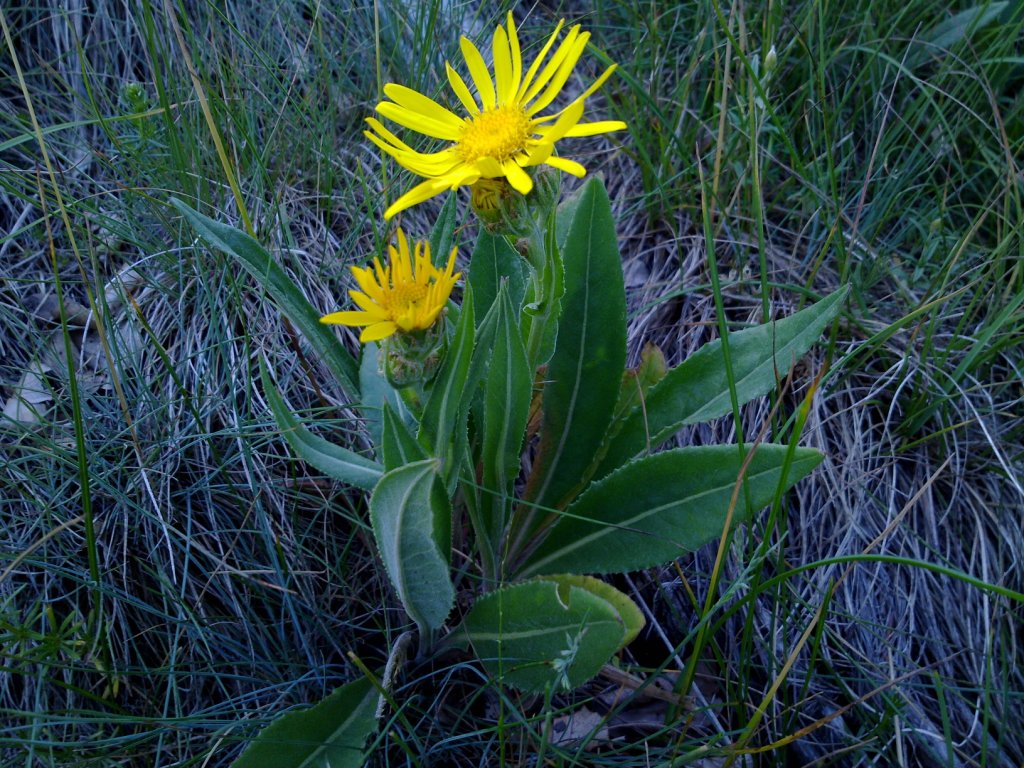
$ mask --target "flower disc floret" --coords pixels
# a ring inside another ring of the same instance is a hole
[[[460,49],[476,93],[475,97],[461,75],[446,61],[448,83],[467,114],[462,117],[419,92],[391,82],[383,88],[387,100],[377,104],[377,112],[386,119],[421,134],[448,142],[448,146],[434,153],[417,152],[375,118],[366,118],[370,128],[364,135],[406,169],[426,179],[395,201],[385,212],[386,218],[449,189],[476,183],[479,179],[503,179],[524,196],[533,189],[533,181],[524,168],[545,164],[582,178],[587,170],[579,163],[555,154],[556,144],[563,138],[596,135],[626,128],[622,121],[581,122],[586,99],[599,89],[616,68],[611,64],[591,86],[562,109],[547,111],[562,91],[591,36],[575,24],[556,48],[556,44],[565,23],[561,21],[525,73],[519,41],[511,12],[504,27],[499,24],[493,36],[493,78],[476,46],[463,36]]]
[[[513,106],[503,106],[481,113],[466,123],[456,147],[464,163],[474,163],[479,160],[490,157],[502,163],[512,158],[529,142],[531,123],[529,117],[524,111]]]
[[[375,256],[372,268],[350,267],[361,291],[352,290],[348,293],[361,310],[336,312],[321,317],[322,323],[364,327],[360,335],[360,342],[379,341],[397,332],[413,333],[429,329],[437,320],[447,303],[454,285],[462,274],[454,272],[457,249],[453,247],[444,270],[433,266],[429,243],[419,240],[411,251],[403,229],[397,229],[397,247],[388,245],[389,259],[385,267]]]

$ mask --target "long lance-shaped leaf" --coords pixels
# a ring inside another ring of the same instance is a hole
[[[383,474],[384,468],[377,462],[328,441],[311,432],[298,421],[286,405],[272,382],[266,369],[261,366],[262,383],[270,406],[282,434],[294,452],[302,459],[331,477],[365,490],[372,490]]]
[[[448,616],[454,600],[454,590],[450,579],[447,561],[438,545],[437,538],[445,516],[450,516],[450,509],[437,509],[437,503],[446,499],[433,492],[438,462],[432,459],[412,463],[386,473],[376,487],[370,502],[370,515],[376,541],[388,574],[407,612],[422,631],[439,628]]]
[[[406,425],[394,412],[389,404],[385,403],[383,409],[383,425],[381,447],[385,471],[389,471],[408,464],[429,458],[422,447],[411,433]]]
[[[532,383],[525,348],[507,288],[503,285],[499,291],[497,302],[498,313],[490,362],[484,383],[483,408],[483,432],[481,452],[483,496],[482,501],[482,520],[488,530],[481,532],[486,539],[479,544],[488,547],[493,555],[497,555],[500,539],[509,518],[514,483],[519,474],[521,451],[529,413]]]
[[[643,403],[634,409],[608,443],[593,478],[601,478],[644,451],[658,446],[685,425],[701,422],[727,414],[732,410],[728,377],[720,339],[707,344],[668,373],[650,392]],[[849,289],[843,287],[819,302],[785,319],[729,334],[729,349],[738,403],[743,404],[772,390],[780,376],[819,339],[826,326],[839,312]]]
[[[556,210],[555,228],[556,242],[560,250],[564,248],[566,243],[585,188],[585,186],[577,189],[565,197],[559,204]]]
[[[231,256],[257,280],[320,356],[342,386],[354,400],[358,395],[358,364],[340,342],[331,329],[319,322],[320,316],[266,249],[246,233],[198,213],[182,201],[172,198],[171,202],[209,244]]]
[[[453,246],[458,211],[457,196],[449,194],[436,220],[429,239],[433,263],[437,267],[443,269],[447,262],[449,254]]]
[[[497,297],[500,286],[506,280],[512,305],[518,313],[522,305],[527,288],[528,275],[526,262],[522,255],[512,247],[504,236],[491,234],[485,230],[480,233],[471,258],[468,281],[472,287],[479,325]]]
[[[610,205],[603,184],[596,179],[589,181],[582,193],[564,249],[565,290],[554,353],[550,361],[543,396],[543,418],[537,462],[526,493],[527,500],[541,507],[559,507],[592,462],[610,422],[619,391],[626,358],[626,312],[623,276]]]
[[[474,304],[472,290],[466,292],[454,335],[445,354],[443,363],[433,383],[425,406],[417,437],[429,453],[443,459],[447,465],[455,465],[457,455],[455,443],[457,429],[464,421],[464,415],[468,407],[464,393],[470,373],[475,337]],[[445,473],[450,477],[452,466],[445,466]]]
[[[286,713],[266,727],[233,764],[233,768],[362,768],[366,759],[366,742],[376,727],[375,711],[379,695],[369,679],[363,678],[340,687],[318,704],[308,709]]]
[[[610,573],[637,570],[665,563],[722,535],[743,463],[736,445],[681,448],[636,460],[588,488],[567,511],[519,571],[521,578],[551,573]],[[772,502],[778,487],[788,488],[819,464],[823,456],[813,449],[795,448],[785,478],[782,473],[790,447],[783,445],[763,444],[749,448],[754,454],[743,477],[746,487],[738,496],[732,515],[732,525],[748,521],[755,512]]]
[[[615,605],[584,586],[552,579],[515,584],[492,592],[477,600],[461,627],[452,634],[469,641],[489,672],[502,682],[523,690],[541,692],[548,686],[575,688],[592,678],[622,645],[630,631]]]

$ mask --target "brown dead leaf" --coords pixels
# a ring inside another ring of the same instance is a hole
[[[603,717],[585,707],[571,713],[552,720],[550,741],[553,746],[566,746],[580,742],[589,737],[585,749],[593,749],[611,744],[611,739]]]
[[[49,366],[33,361],[23,375],[17,385],[12,388],[12,394],[7,400],[2,413],[8,419],[26,425],[38,424],[47,413],[53,400],[51,389],[45,379],[45,374],[51,370]]]

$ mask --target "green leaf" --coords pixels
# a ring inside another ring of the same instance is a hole
[[[375,710],[378,698],[377,690],[366,677],[340,687],[316,705],[307,709],[285,713],[265,728],[233,764],[233,768],[361,768],[367,758],[366,743],[376,728]]]
[[[396,415],[389,405],[385,403],[382,443],[382,452],[385,471],[390,471],[412,463],[422,461],[429,458],[410,431],[407,425]],[[450,562],[451,538],[451,504],[445,493],[445,487],[436,476],[432,485],[432,508],[435,512],[434,519],[434,538],[446,562]]]
[[[553,581],[560,585],[561,592],[564,596],[569,586],[575,586],[586,590],[603,599],[614,607],[623,623],[625,634],[620,646],[624,647],[633,641],[645,625],[645,619],[639,607],[627,596],[611,585],[599,579],[590,576],[573,574],[562,574],[558,575],[545,575],[541,580],[548,581]]]
[[[448,195],[432,230],[429,241],[431,249],[431,255],[434,266],[442,269],[447,263],[449,254],[453,246],[454,236],[457,220],[457,195]]]
[[[292,449],[300,458],[331,477],[365,490],[372,490],[383,474],[384,468],[376,462],[345,448],[336,445],[312,433],[297,420],[288,408],[273,384],[265,367],[261,366],[261,376],[264,390],[280,431]]]
[[[622,645],[627,634],[625,623],[613,605],[590,590],[567,582],[559,583],[555,580],[539,580],[511,585],[490,593],[478,599],[464,621],[461,629],[490,674],[501,682],[526,691],[542,692],[549,684],[574,689],[592,678]]]
[[[1005,2],[986,2],[955,14],[939,23],[930,30],[919,35],[920,39],[929,44],[929,49],[949,49],[966,38],[971,33],[996,20],[1010,4]],[[928,52],[933,54],[934,50]]]
[[[613,420],[623,418],[644,402],[651,389],[667,375],[667,364],[663,353],[657,345],[647,342],[641,351],[640,363],[636,369],[627,370],[624,375],[614,413]]]
[[[626,357],[626,311],[623,276],[610,205],[602,182],[593,179],[585,186],[564,250],[565,288],[555,350],[548,366],[547,381],[543,394],[543,417],[537,461],[526,492],[526,499],[544,508],[560,507],[572,499],[568,496],[594,460],[595,454],[608,427],[619,392]]]
[[[582,186],[567,195],[558,205],[556,211],[555,231],[556,242],[560,250],[564,250],[579,205],[586,187]]]
[[[464,393],[469,377],[475,337],[473,293],[471,289],[466,292],[454,335],[444,356],[444,360],[431,388],[423,413],[417,437],[430,453],[445,461],[445,473],[449,475],[456,456],[455,436],[458,427],[464,423],[468,407]]]
[[[535,264],[533,270],[540,269],[540,280],[531,280],[528,285],[521,314],[521,324],[532,370],[546,366],[554,351],[558,332],[561,301],[565,288],[565,276],[561,253],[549,231],[545,236],[544,255],[539,267]],[[530,249],[537,248],[535,243]]]
[[[528,267],[525,259],[507,240],[504,236],[495,235],[483,230],[479,236],[470,261],[468,281],[472,289],[477,310],[478,326],[494,303],[503,280],[507,282],[511,303],[518,313],[526,293],[528,277]]]
[[[388,382],[379,365],[379,346],[372,342],[364,345],[359,374],[361,398],[361,410],[373,444],[377,452],[378,458],[382,458],[381,454],[383,419],[383,408],[387,405],[407,426],[412,420],[411,415],[398,393]]]
[[[448,615],[455,600],[446,555],[451,542],[439,541],[450,527],[446,522],[451,516],[451,509],[439,505],[448,500],[433,491],[438,462],[433,458],[408,464],[385,473],[375,489],[370,501],[370,516],[375,538],[387,572],[407,612],[423,632],[441,627]]]
[[[653,449],[669,438],[683,426],[713,419],[731,412],[730,388],[720,339],[707,344],[669,372],[649,393],[644,403],[634,409],[608,444],[593,477],[601,478],[644,451]],[[741,405],[772,390],[781,375],[818,340],[826,326],[840,311],[849,288],[843,287],[821,301],[785,319],[729,334],[729,348],[738,401]]]
[[[606,573],[632,571],[663,564],[722,535],[742,464],[736,445],[679,448],[636,460],[591,486],[571,505],[519,571],[521,578],[552,573]],[[795,448],[785,477],[781,476],[790,448],[784,445],[763,444],[747,448],[754,453],[744,477],[746,488],[740,493],[732,518],[732,526],[749,520],[758,510],[771,503],[780,485],[787,489],[817,466],[823,456],[813,449]]]
[[[482,474],[482,511],[487,530],[484,534],[488,540],[478,544],[488,547],[496,557],[502,535],[509,518],[515,483],[520,471],[520,456],[529,413],[532,389],[532,379],[522,338],[507,288],[503,285],[499,291],[497,301],[497,322],[494,330],[493,343],[488,351],[490,361],[484,383],[483,406],[483,428],[481,454]]]
[[[310,304],[284,271],[273,259],[269,252],[248,234],[198,213],[182,201],[172,198],[171,202],[210,245],[235,258],[239,264],[255,278],[316,351],[351,397],[358,398],[358,367],[356,361],[343,346],[331,328],[319,322],[320,314]]]
[[[396,416],[389,404],[385,403],[383,410],[384,418],[381,445],[385,471],[389,471],[410,463],[424,460],[428,458],[422,447],[416,440],[402,420]]]

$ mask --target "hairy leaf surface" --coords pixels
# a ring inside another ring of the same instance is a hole
[[[650,391],[643,404],[635,407],[608,445],[593,477],[600,478],[646,450],[655,448],[684,426],[723,416],[733,410],[721,339],[705,345],[682,363],[669,371]],[[729,334],[729,351],[739,405],[771,391],[790,368],[819,338],[826,326],[839,312],[849,289],[844,287],[817,303],[781,320]]]
[[[636,460],[591,486],[572,504],[518,573],[523,577],[555,573],[607,573],[631,571],[662,564],[699,547],[723,534],[742,464],[736,445],[680,448]],[[819,464],[823,456],[813,449],[795,448],[784,477],[782,473],[790,448],[784,445],[760,444],[743,477],[747,488],[738,494],[730,525],[748,521],[754,513],[771,503],[780,484],[787,489]]]
[[[284,714],[265,728],[233,764],[233,768],[362,768],[367,756],[364,746],[376,727],[375,712],[378,696],[377,690],[366,677],[342,686],[313,707]]]
[[[446,554],[451,542],[439,541],[447,527],[444,522],[451,514],[446,497],[433,492],[438,463],[434,458],[405,465],[384,474],[374,491],[370,501],[370,516],[377,545],[389,576],[407,612],[423,631],[439,628],[444,622],[453,605],[454,595]]]

